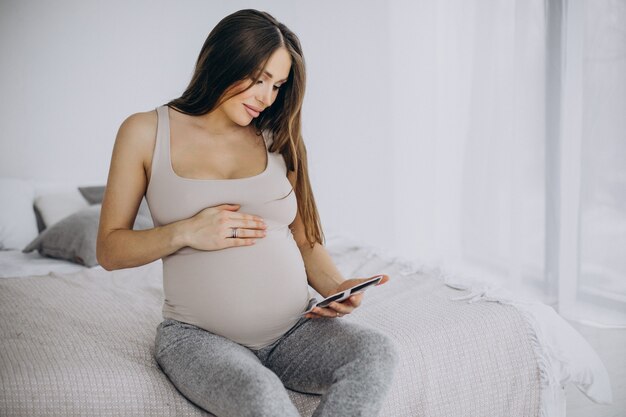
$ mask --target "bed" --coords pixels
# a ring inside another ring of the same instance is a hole
[[[584,339],[550,307],[538,303],[516,299],[504,291],[484,286],[438,268],[414,264],[340,234],[329,234],[325,246],[345,277],[366,277],[385,272],[391,278],[388,283],[367,292],[362,305],[351,314],[340,318],[373,327],[389,335],[397,344],[401,353],[400,362],[381,416],[565,417],[565,385],[573,383],[592,401],[605,404],[611,402],[611,391],[606,370],[597,355]],[[6,247],[0,255],[0,415],[15,416],[78,415],[119,416],[131,415],[158,416],[212,416],[184,398],[161,371],[153,356],[154,335],[161,319],[162,291],[162,264],[160,260],[138,267],[107,272],[98,265],[87,265]],[[287,390],[302,416],[311,416],[321,397]],[[95,210],[93,206],[78,211]]]

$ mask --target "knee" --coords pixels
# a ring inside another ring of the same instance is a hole
[[[393,371],[397,366],[399,359],[399,350],[394,340],[387,335],[379,332],[375,332],[370,337],[370,341],[367,345],[366,353],[372,362],[378,363],[383,369],[387,369]]]
[[[206,377],[199,367],[191,374],[179,379],[177,387],[188,399],[211,413],[221,416],[252,417],[274,417],[279,416],[294,417],[299,415],[297,410],[289,398],[287,392],[279,378],[267,368],[259,368],[252,372],[248,366],[239,366],[231,364],[219,364],[212,377]]]
[[[369,373],[375,374],[379,374],[389,379],[391,378],[399,362],[399,350],[394,340],[385,334],[375,330],[368,330],[361,335],[353,346],[354,361],[364,364]]]
[[[268,370],[264,370],[253,377],[248,378],[238,384],[238,389],[237,402],[239,405],[238,416],[243,417],[264,417],[287,416],[298,415],[297,411],[289,398],[287,393],[282,383],[275,373]]]

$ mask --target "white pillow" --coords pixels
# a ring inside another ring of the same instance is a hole
[[[35,205],[40,213],[46,228],[50,227],[59,221],[83,209],[87,208],[89,204],[76,187],[74,189],[66,191],[49,193],[41,195],[35,198]]]
[[[33,181],[20,179],[6,178],[0,178],[0,249],[6,250],[15,249],[21,250],[38,235],[37,223],[33,207],[33,203],[35,192]]]

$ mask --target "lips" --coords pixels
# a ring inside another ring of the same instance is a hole
[[[244,106],[249,115],[254,118],[258,117],[260,114],[260,112],[255,110],[252,107],[245,104],[244,105]]]
[[[258,113],[259,113],[263,110],[246,104],[243,105]]]

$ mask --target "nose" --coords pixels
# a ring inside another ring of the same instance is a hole
[[[271,83],[267,83],[268,87],[260,90],[257,96],[257,100],[264,105],[263,106],[263,107],[267,107],[271,104],[272,96],[272,92],[273,84]]]

